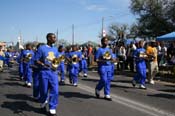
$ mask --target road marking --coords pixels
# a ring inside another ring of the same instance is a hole
[[[151,88],[147,88],[146,92],[147,91],[150,92],[154,94],[160,94],[158,93],[164,94],[171,95],[175,96],[175,93],[169,92],[159,91]],[[111,82],[111,84],[118,86],[131,87],[132,87],[132,84],[130,83],[114,82]],[[95,77],[96,76],[88,75],[88,78],[93,79],[100,79]],[[145,90],[141,90],[140,88],[140,91],[145,91]]]
[[[133,109],[147,114],[151,116],[175,116],[175,113],[171,113],[166,111],[164,111],[161,109],[156,108],[148,105],[146,104],[141,103],[127,98],[125,98],[121,96],[115,94],[111,94],[111,96],[113,99],[113,101],[120,104]],[[90,93],[95,94],[95,89],[86,85],[79,83],[78,86],[78,88],[84,91],[86,91]],[[68,77],[66,80],[66,83],[69,83]],[[88,76],[89,78],[89,75]]]

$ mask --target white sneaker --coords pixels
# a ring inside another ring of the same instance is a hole
[[[111,98],[111,96],[109,95],[105,95],[106,98]]]
[[[138,88],[142,89],[146,89],[147,88],[143,85],[139,85],[141,86]]]
[[[27,83],[27,86],[30,87],[31,87],[31,83]]]
[[[153,84],[154,86],[155,83],[153,79],[152,81],[151,79],[150,84]]]
[[[78,86],[77,83],[74,83],[73,86],[77,87]]]
[[[110,95],[105,95],[104,99],[110,101],[112,101],[112,99]]]
[[[87,74],[85,72],[84,77],[87,77]]]
[[[56,114],[56,110],[54,109],[50,109],[50,114]]]

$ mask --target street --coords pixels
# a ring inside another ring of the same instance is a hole
[[[103,91],[101,91],[101,98],[99,99],[95,98],[94,89],[99,79],[97,72],[93,71],[88,71],[88,78],[82,77],[80,74],[78,87],[74,87],[69,84],[68,79],[66,81],[66,85],[60,86],[59,91],[60,89],[59,96],[60,94],[58,109],[57,107],[58,116],[129,116],[127,115],[134,116],[175,116],[175,83],[169,83],[160,81],[156,81],[156,85],[151,85],[147,84],[147,90],[142,90],[137,87],[133,89],[131,82],[132,78],[130,77],[119,75],[115,75],[115,79],[112,81],[111,88],[111,94],[113,101],[107,101],[103,99]],[[24,82],[20,81],[18,77],[17,66],[8,70],[4,70],[4,72],[0,73],[0,112],[2,116],[45,116],[48,114],[41,112],[40,108],[40,104],[35,101],[32,97],[32,88],[27,88],[23,86]]]

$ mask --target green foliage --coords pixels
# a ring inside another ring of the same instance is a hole
[[[133,27],[138,29],[134,29],[138,31],[137,33],[135,32],[137,35],[138,36],[156,37],[173,31],[175,30],[175,0],[131,0],[131,6],[130,6],[132,13],[138,16],[138,23]],[[132,32],[134,30],[133,28]]]

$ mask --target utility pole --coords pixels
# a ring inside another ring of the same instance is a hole
[[[74,23],[72,26],[72,45],[74,45]]]
[[[56,45],[58,48],[58,29],[57,27],[56,38]]]
[[[104,25],[104,17],[102,17],[102,29],[101,36],[103,37]]]

